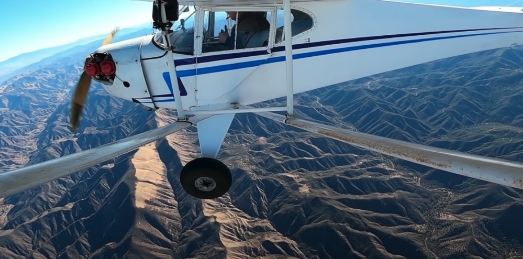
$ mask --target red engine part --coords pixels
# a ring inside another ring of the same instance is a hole
[[[98,76],[100,73],[100,67],[95,63],[89,63],[85,65],[85,70],[88,75],[92,77]]]
[[[107,76],[111,76],[115,74],[116,70],[115,63],[111,60],[107,60],[102,62],[101,62],[100,66],[102,73],[106,75]]]

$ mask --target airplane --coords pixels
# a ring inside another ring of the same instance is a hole
[[[140,0],[151,2],[154,33],[125,41],[109,43],[117,30],[111,32],[101,46],[87,57],[71,103],[70,125],[72,130],[78,130],[81,114],[92,80],[98,82],[113,96],[140,104],[149,110],[166,109],[176,111],[177,119],[174,123],[101,146],[0,174],[0,197],[4,197],[96,165],[185,128],[196,125],[200,148],[200,156],[186,164],[180,172],[180,181],[187,194],[200,199],[215,199],[227,193],[232,183],[231,170],[216,157],[236,113],[252,113],[323,136],[376,152],[445,171],[523,190],[523,163],[480,156],[387,138],[321,124],[297,118],[294,111],[294,94],[300,93],[422,63],[465,54],[494,49],[511,47],[523,43],[523,9],[518,7],[476,7],[472,8],[377,0]],[[266,29],[252,32],[245,38],[234,24],[246,14],[267,20]],[[256,108],[251,105],[278,98],[286,98],[286,106]]]

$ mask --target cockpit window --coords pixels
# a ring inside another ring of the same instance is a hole
[[[251,48],[258,48],[268,46],[270,31],[271,12],[252,12],[220,11],[214,12],[205,10],[203,24],[202,53],[229,50]],[[196,13],[194,7],[189,7],[189,10],[180,14],[180,19],[173,24],[173,32],[169,35],[171,42],[175,48],[174,51],[181,54],[193,55],[194,51],[194,28]],[[314,25],[312,17],[308,14],[302,11],[295,9],[291,9],[291,14],[292,34],[295,36],[311,29]],[[278,9],[276,13],[276,25],[275,45],[284,41],[284,14],[282,9]],[[164,43],[164,36],[158,31],[154,36],[154,43],[163,49]],[[238,26],[235,25],[238,20]]]
[[[179,20],[174,23],[172,28],[173,32],[169,35],[172,45],[175,47],[174,52],[184,54],[192,55],[194,50],[194,31],[195,11],[195,7],[187,7],[188,11],[180,13]],[[163,48],[165,39],[160,30],[159,32],[155,32],[153,39],[156,45]]]
[[[270,30],[270,20],[267,19],[267,12],[242,11],[242,12],[233,11],[223,12],[205,12],[204,32],[204,36],[202,48],[202,52],[209,52],[260,47],[266,46]]]
[[[291,9],[291,17],[292,37],[302,33],[312,28],[314,24],[312,17],[308,14],[302,11],[295,9]],[[285,37],[284,34],[284,13],[283,9],[277,9],[277,23],[275,40],[275,44],[283,42]]]

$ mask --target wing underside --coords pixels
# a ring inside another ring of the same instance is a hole
[[[180,5],[186,5],[193,6],[193,5],[200,6],[241,6],[245,7],[259,5],[280,5],[284,2],[281,0],[189,0],[191,1],[185,0],[178,0]],[[306,2],[323,2],[334,1],[332,0],[290,0],[291,3]],[[153,2],[155,0],[133,0],[138,1]]]

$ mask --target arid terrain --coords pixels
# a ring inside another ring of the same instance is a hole
[[[327,258],[331,259],[348,258],[523,258],[523,192],[489,183],[458,176],[367,151],[274,122],[253,114],[240,114],[235,117],[219,156],[232,170],[234,183],[228,194],[216,200],[201,201],[186,194],[179,183],[179,173],[184,164],[198,156],[199,149],[195,127],[177,133],[94,167],[0,200],[0,258]],[[297,114],[301,118],[387,137],[516,161],[523,160],[523,48],[490,51],[442,60],[300,94],[295,97]],[[164,110],[147,111],[140,105],[111,97],[97,83],[93,83],[79,133],[74,135],[67,128],[71,95],[85,56],[98,45],[98,41],[59,53],[62,57],[19,73],[0,84],[0,173],[101,145],[161,126],[173,121],[172,113]],[[258,105],[263,106],[285,101],[277,100]]]

